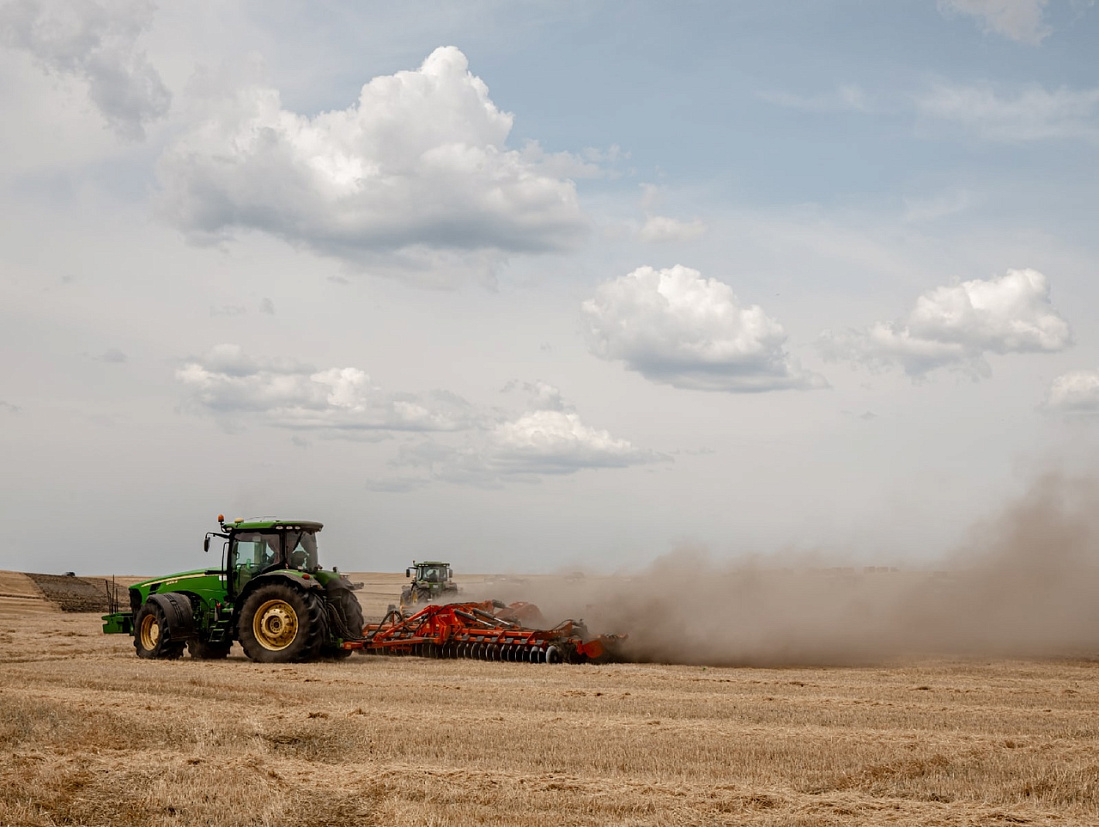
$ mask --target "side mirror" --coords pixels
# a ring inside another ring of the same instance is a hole
[[[412,576],[412,572],[411,568],[407,568],[406,571],[406,577],[410,577]]]
[[[229,539],[229,535],[225,534],[221,534],[214,532],[208,532],[205,536],[203,545],[205,553],[209,551],[211,539],[214,537]]]

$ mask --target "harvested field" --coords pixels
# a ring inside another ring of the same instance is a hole
[[[44,594],[31,577],[23,573],[0,571],[0,613],[43,612],[54,612],[59,611],[57,605],[46,599]]]
[[[511,825],[650,824],[1093,824],[1099,822],[1099,665],[1091,660],[926,660],[892,666],[770,669],[642,664],[556,666],[355,656],[346,662],[277,666],[252,664],[235,647],[228,661],[145,662],[134,657],[129,637],[100,635],[97,615],[50,611],[43,597],[0,607],[0,824],[38,825],[467,824]],[[366,580],[368,614],[375,614],[402,577],[355,575]],[[43,611],[19,610],[40,603]]]
[[[55,604],[61,611],[72,612],[102,613],[108,611],[106,584],[106,580],[102,578],[84,578],[73,576],[30,573],[26,575],[49,601]]]

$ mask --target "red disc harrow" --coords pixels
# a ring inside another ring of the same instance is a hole
[[[362,640],[346,640],[342,647],[372,654],[395,655],[412,655],[437,658],[466,658],[483,660],[540,663],[600,663],[614,660],[618,644],[625,635],[590,636],[582,621],[567,620],[550,629],[527,628],[518,622],[519,618],[537,614],[537,609],[529,604],[512,604],[508,607],[496,600],[479,603],[455,603],[443,605],[430,605],[408,616],[392,607],[380,623],[365,625]]]

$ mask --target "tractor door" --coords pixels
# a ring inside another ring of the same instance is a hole
[[[275,532],[235,532],[230,542],[228,574],[229,578],[229,592],[232,597],[238,595],[252,578],[266,570],[279,567],[282,561],[281,546],[281,536]]]

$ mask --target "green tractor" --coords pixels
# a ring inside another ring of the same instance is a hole
[[[354,590],[361,587],[334,569],[326,571],[318,564],[317,539],[322,523],[266,517],[228,522],[219,514],[220,532],[208,532],[203,547],[208,552],[213,537],[224,539],[221,567],[190,571],[144,581],[129,587],[130,611],[120,611],[116,592],[111,597],[110,613],[103,616],[103,633],[132,634],[137,657],[153,659],[176,659],[187,649],[193,658],[214,659],[227,657],[233,642],[237,640],[250,660],[267,663],[302,662],[324,656],[345,657],[351,652],[341,647],[344,640],[361,640],[365,620]]]
[[[402,609],[416,606],[420,603],[436,603],[458,595],[458,586],[452,581],[453,575],[449,563],[435,561],[415,562],[406,571],[406,577],[412,578],[411,583],[402,590],[400,601]]]

